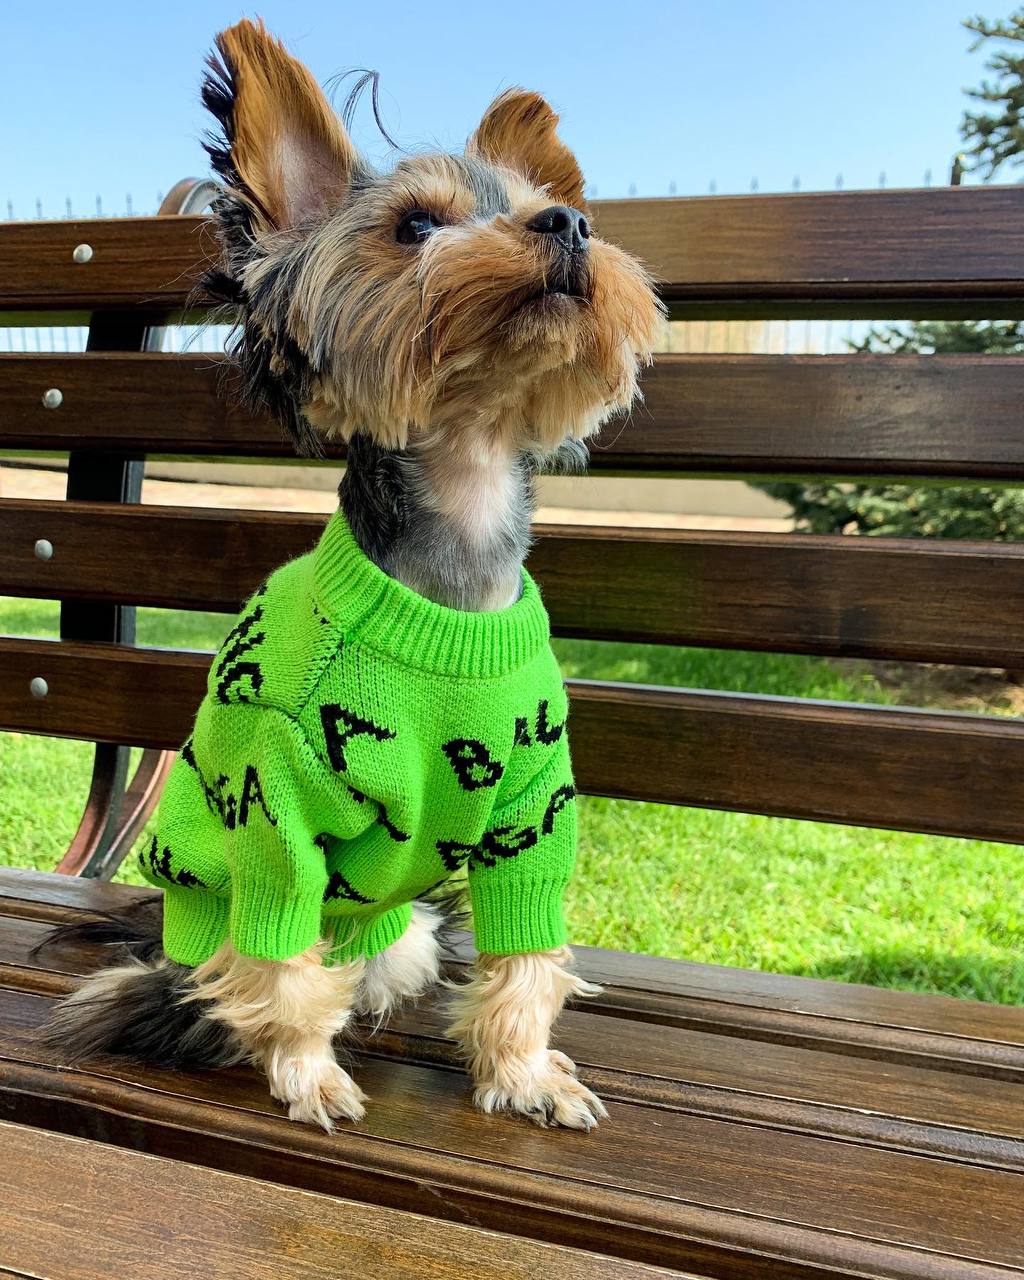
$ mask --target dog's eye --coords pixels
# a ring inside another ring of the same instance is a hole
[[[395,233],[396,240],[403,244],[415,244],[423,242],[430,234],[434,230],[441,225],[440,220],[430,213],[423,210],[415,210],[403,216],[397,225]]]

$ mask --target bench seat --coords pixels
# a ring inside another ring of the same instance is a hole
[[[286,1121],[254,1070],[180,1074],[111,1059],[64,1069],[38,1043],[37,1032],[57,997],[106,960],[101,947],[66,945],[32,953],[53,925],[122,903],[143,891],[126,886],[6,869],[0,873],[0,1118],[13,1126],[0,1132],[0,1192],[8,1205],[36,1199],[41,1162],[52,1161],[72,1187],[33,1215],[37,1230],[8,1238],[0,1263],[32,1275],[58,1275],[63,1249],[87,1259],[74,1275],[101,1275],[109,1241],[97,1217],[104,1201],[115,1232],[176,1231],[191,1197],[207,1207],[150,1275],[177,1274],[168,1260],[192,1256],[199,1275],[223,1275],[227,1205],[243,1204],[231,1227],[240,1250],[253,1248],[259,1222],[280,1221],[252,1275],[299,1275],[291,1248],[315,1218],[316,1261],[301,1274],[320,1275],[325,1253],[370,1276],[386,1257],[392,1276],[577,1276],[645,1276],[653,1266],[704,1276],[1002,1277],[1024,1273],[1024,1010],[581,948],[583,972],[606,985],[604,994],[564,1014],[559,1042],[609,1104],[611,1118],[590,1136],[476,1114],[434,1002],[408,1012],[357,1051],[358,1079],[371,1098],[365,1123],[329,1134]],[[77,1226],[64,1219],[68,1200],[77,1205]],[[408,1249],[419,1234],[424,1255],[418,1262]],[[319,1209],[296,1192],[329,1197]]]

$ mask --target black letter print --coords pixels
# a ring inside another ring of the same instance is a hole
[[[492,759],[483,743],[468,739],[454,739],[442,745],[442,750],[449,759],[461,787],[468,791],[494,786],[503,775],[504,767],[499,761]]]
[[[277,826],[277,821],[271,814],[266,803],[255,766],[247,765],[245,771],[242,795],[238,813],[238,825],[243,827],[247,825],[249,814],[250,805],[257,804],[261,807],[269,823],[273,826]]]
[[[529,826],[517,830],[514,826],[506,826],[485,834],[477,846],[451,841],[438,841],[436,847],[448,872],[455,872],[468,861],[472,867],[483,867],[494,868],[499,858],[511,858],[535,846],[538,840],[536,827]]]
[[[363,905],[371,905],[375,900],[360,894],[340,872],[335,871],[330,876],[324,891],[323,898],[324,903],[334,899],[344,899]],[[330,833],[322,832],[314,837],[313,842],[323,852],[326,857],[333,839]]]
[[[337,704],[325,704],[319,709],[330,763],[335,771],[342,772],[348,770],[344,748],[353,736],[370,735],[380,742],[395,738],[396,732],[382,727]],[[345,726],[339,731],[339,723]]]
[[[407,842],[412,836],[402,831],[390,821],[386,807],[382,802],[374,800],[370,801],[375,808],[377,812],[376,822],[384,829],[391,838],[397,842]],[[366,803],[368,799],[366,795],[349,784],[348,791],[356,802],[360,804]]]
[[[533,746],[533,742],[529,732],[528,722],[525,717],[517,717],[515,721],[515,730],[513,746],[521,745],[527,747]]]
[[[225,804],[223,796],[223,787],[229,780],[227,776],[222,774],[218,777],[215,784],[211,786],[207,781],[195,757],[193,741],[191,737],[183,744],[180,754],[182,758],[188,766],[192,768],[196,774],[209,810],[225,822]]]
[[[251,701],[251,697],[239,691],[233,699],[231,692],[245,677],[249,677],[252,695],[258,694],[263,682],[262,671],[255,661],[242,662],[237,660],[264,641],[266,632],[259,631],[250,637],[249,632],[263,617],[263,605],[256,607],[253,613],[242,619],[228,635],[222,655],[218,663],[215,674],[220,678],[216,688],[216,696],[223,703]]]
[[[361,895],[340,872],[335,871],[330,877],[322,898],[325,903],[334,899],[342,899],[352,901],[361,905],[371,905],[376,900]]]
[[[576,795],[575,786],[566,785],[557,789],[552,795],[545,812],[541,828],[543,835],[552,835],[555,817]]]
[[[436,846],[442,861],[446,869],[450,872],[454,872],[464,865],[471,856],[475,853],[477,846],[464,844],[454,841],[442,841],[438,840]]]
[[[565,722],[549,724],[548,719],[548,701],[544,700],[539,703],[537,715],[536,732],[537,741],[545,745],[549,745],[559,740],[563,734],[565,727]]]
[[[183,868],[174,874],[171,869],[171,849],[166,846],[159,853],[157,836],[153,835],[151,844],[140,856],[140,861],[144,866],[148,864],[150,870],[153,875],[169,883],[185,887],[206,887],[200,879]]]
[[[495,829],[484,835],[479,847],[475,852],[472,861],[474,866],[495,867],[498,858],[512,858],[536,845],[538,838],[537,829],[531,826],[517,830],[510,826]],[[511,836],[508,840],[501,839]]]

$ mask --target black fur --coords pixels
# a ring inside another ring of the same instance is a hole
[[[237,95],[237,70],[222,40],[217,37],[218,56],[211,53],[207,60],[208,70],[201,86],[201,102],[219,124],[220,134],[206,133],[203,144],[216,173],[231,191],[224,194],[214,207],[222,228],[228,233],[232,248],[245,252],[253,237],[253,213],[257,212],[268,223],[273,224],[268,212],[242,178],[233,162],[232,149],[235,141],[234,106]]]
[[[406,451],[386,448],[364,433],[355,433],[347,444],[346,470],[339,485],[340,504],[356,541],[370,560],[389,573],[393,568],[391,553],[407,533],[411,497],[408,481],[409,460]]]
[[[201,91],[202,103],[218,122],[220,134],[208,133],[203,143],[216,173],[226,185],[212,205],[222,247],[222,265],[205,273],[199,288],[208,296],[242,311],[240,326],[231,348],[232,368],[241,375],[241,386],[232,389],[245,408],[255,414],[270,413],[285,427],[301,456],[322,457],[319,438],[299,409],[313,372],[306,356],[286,334],[283,325],[276,325],[273,340],[251,319],[252,307],[261,300],[248,297],[241,278],[246,264],[265,255],[256,238],[256,222],[273,227],[273,219],[235,167],[232,157],[234,138],[234,108],[237,89],[235,67],[223,44],[218,41],[218,53],[210,55]],[[275,271],[261,291],[261,299],[274,287],[286,298],[288,282],[279,282]]]
[[[42,1037],[68,1063],[106,1053],[137,1058],[161,1067],[180,1069],[222,1067],[244,1060],[245,1054],[226,1027],[206,1016],[210,1003],[184,1000],[192,990],[190,969],[164,958],[161,942],[162,896],[158,894],[121,913],[98,914],[80,923],[57,928],[38,950],[69,944],[99,944],[114,948],[113,962],[134,966],[134,972],[126,972],[120,983],[88,999],[63,1001]]]

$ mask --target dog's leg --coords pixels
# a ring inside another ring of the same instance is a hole
[[[460,1045],[475,1085],[474,1101],[485,1113],[504,1110],[523,1115],[543,1126],[554,1124],[588,1130],[608,1113],[600,1100],[575,1077],[575,1065],[564,1053],[548,1048],[550,1029],[567,996],[597,994],[600,990],[571,972],[572,954],[567,946],[553,951],[505,956],[482,954],[477,959],[475,976],[455,997],[452,1021],[447,1031]]]
[[[228,943],[194,973],[194,999],[211,1002],[207,1015],[231,1028],[256,1063],[264,1067],[273,1097],[287,1106],[290,1119],[315,1123],[330,1131],[336,1118],[362,1119],[365,1096],[336,1059],[331,1041],[349,1022],[364,963],[356,961],[333,967],[322,964],[326,946],[322,943],[287,961],[258,960],[238,954]]]
[[[402,936],[390,946],[366,962],[355,1001],[356,1011],[373,1019],[380,1026],[391,1011],[408,999],[416,999],[440,980],[442,945],[437,933],[443,922],[443,913],[429,902],[414,902],[412,910],[412,919]]]

